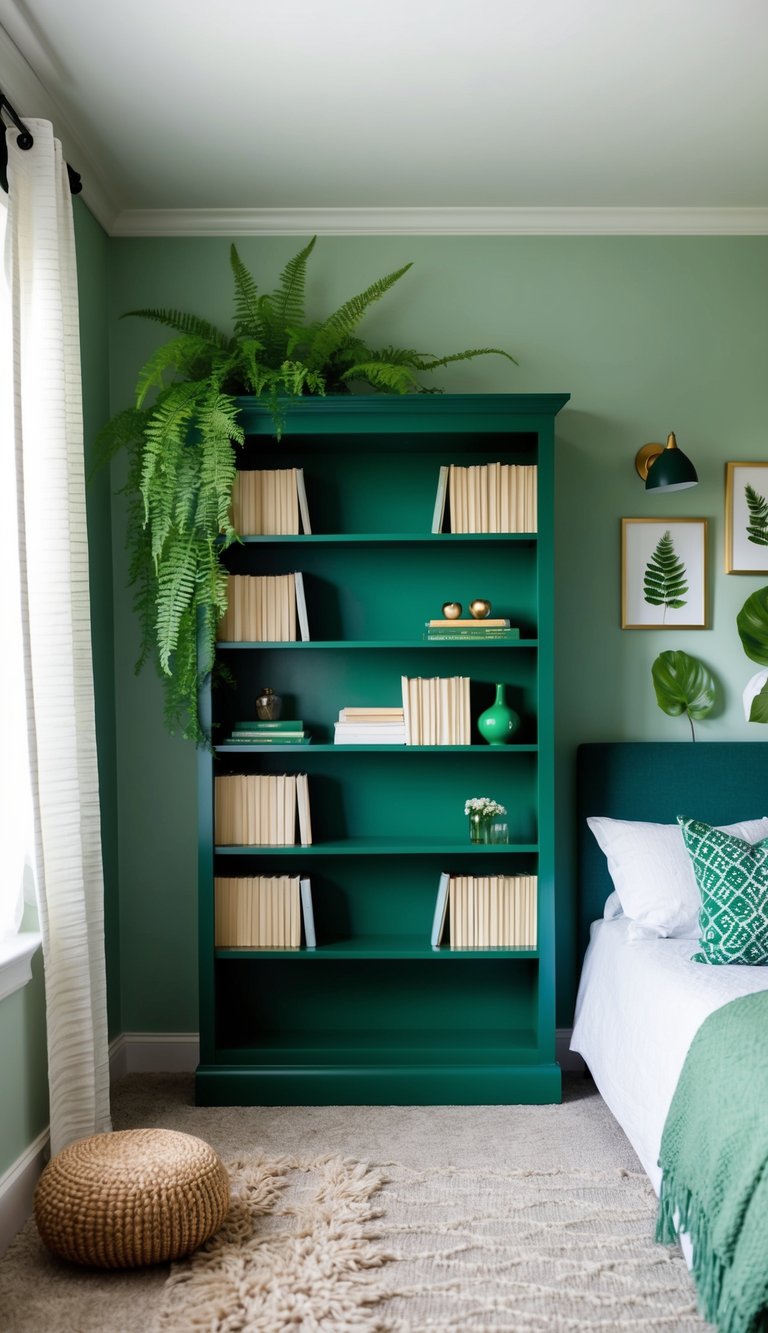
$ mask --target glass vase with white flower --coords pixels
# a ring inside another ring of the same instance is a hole
[[[489,797],[477,797],[468,799],[465,803],[465,814],[469,820],[469,837],[471,843],[484,844],[491,842],[490,835],[491,825],[495,818],[507,814],[506,807]]]

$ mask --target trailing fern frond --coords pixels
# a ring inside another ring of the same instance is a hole
[[[179,630],[183,613],[193,605],[197,581],[197,537],[195,533],[174,531],[169,536],[165,549],[165,559],[158,573],[156,625],[160,666],[164,674],[171,675],[170,659],[178,644]]]
[[[295,257],[290,260],[281,273],[278,286],[271,298],[271,304],[277,318],[283,328],[302,325],[305,320],[305,281],[307,261],[313,250],[317,239],[315,235]]]
[[[214,325],[203,318],[175,310],[167,310],[150,308],[127,311],[121,318],[137,317],[144,318],[177,329],[180,333],[198,337],[206,341],[219,346],[224,350],[230,345],[230,340]]]
[[[515,365],[519,364],[514,357],[502,349],[489,347],[490,348],[471,349],[437,358],[419,360],[416,364],[417,369],[427,371],[442,367],[453,362],[469,360],[479,356],[492,355],[499,355],[505,357]]]
[[[197,335],[183,335],[155,351],[142,368],[137,381],[136,392],[136,404],[139,408],[143,406],[148,392],[153,388],[162,389],[165,385],[165,375],[170,372],[184,375],[188,378],[197,380],[210,373],[220,349],[215,345]]]
[[[122,448],[128,455],[127,497],[129,574],[141,636],[137,671],[151,658],[162,676],[166,725],[198,743],[207,743],[198,714],[198,690],[204,677],[223,678],[225,674],[215,659],[216,626],[227,607],[228,574],[220,558],[223,550],[238,538],[231,521],[232,489],[236,473],[236,452],[245,442],[238,414],[237,395],[251,392],[267,405],[280,439],[287,399],[347,392],[358,381],[388,393],[439,392],[422,385],[420,375],[451,363],[492,353],[515,359],[495,348],[469,350],[441,357],[392,347],[372,351],[357,330],[366,310],[407,273],[410,263],[371,284],[322,321],[305,315],[306,268],[316,243],[315,236],[284,266],[274,291],[260,295],[255,280],[232,244],[229,260],[234,281],[234,334],[231,338],[206,319],[173,309],[147,308],[127,313],[170,327],[176,336],[151,354],[137,376],[136,406],[119,413],[100,431],[95,447],[97,462],[107,462]]]
[[[353,332],[372,303],[380,299],[413,265],[409,263],[401,268],[378,280],[362,292],[348,300],[321,324],[312,339],[309,349],[308,362],[314,370],[321,369],[328,359]]]
[[[250,272],[243,263],[235,246],[233,243],[230,250],[230,262],[234,278],[235,292],[234,302],[235,306],[235,321],[234,326],[236,337],[254,338],[260,327],[259,302],[258,288]]]
[[[89,482],[97,470],[107,464],[122,450],[132,451],[136,447],[141,445],[150,415],[149,411],[142,411],[133,407],[125,409],[118,413],[103,426],[95,438],[93,449],[93,460],[88,476]]]
[[[358,380],[365,381],[379,389],[398,394],[405,394],[422,388],[409,364],[393,364],[389,362],[372,360],[352,365],[341,377],[343,381]]]
[[[174,464],[183,445],[199,399],[204,387],[194,381],[171,385],[160,398],[145,428],[145,444],[140,488],[144,499],[145,513],[145,523],[150,521],[156,500],[160,504],[160,492],[174,489]],[[153,484],[156,471],[162,467],[162,477],[156,494]],[[157,545],[153,538],[153,548]]]

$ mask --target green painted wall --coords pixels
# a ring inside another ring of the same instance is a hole
[[[724,687],[719,715],[700,726],[701,739],[764,740],[764,732],[744,722],[739,695],[753,668],[742,652],[733,622],[745,597],[765,579],[723,574],[723,477],[725,461],[766,457],[762,378],[768,350],[768,240],[764,238],[322,238],[310,262],[309,305],[318,315],[409,259],[416,266],[368,317],[365,327],[374,343],[398,342],[442,355],[466,346],[500,345],[519,357],[519,369],[496,357],[441,371],[439,385],[452,392],[571,392],[571,403],[559,419],[557,478],[557,733],[559,796],[559,1023],[570,1022],[574,977],[571,793],[574,749],[584,739],[685,739],[687,723],[667,718],[656,706],[650,682],[650,663],[662,648],[683,648],[705,659]],[[122,1017],[125,1030],[195,1030],[195,769],[193,749],[163,733],[159,685],[150,675],[132,676],[138,640],[125,578],[121,500],[114,498],[115,652],[120,840]],[[230,316],[228,244],[214,239],[110,241],[111,389],[113,411],[129,403],[138,364],[164,336],[158,326],[117,317],[126,310],[152,305],[178,307],[226,324]],[[676,633],[619,630],[619,518],[705,516],[710,519],[711,630]],[[637,448],[672,431],[700,469],[701,486],[675,496],[647,497],[632,465]],[[299,239],[245,239],[237,244],[262,289],[269,289]]]
[[[0,1079],[0,1175],[8,1169],[48,1125],[48,1094],[44,988],[41,955],[38,950],[32,965],[33,977],[28,984],[0,1002],[0,1053],[3,1075]]]
[[[109,475],[104,471],[88,490],[88,532],[91,572],[90,584],[105,888],[108,984],[111,1034],[120,1033],[120,953],[117,932],[117,819],[115,789],[114,657],[112,635],[112,547]],[[48,1124],[48,1101],[44,987],[42,959],[39,951],[33,962],[33,981],[0,1003],[0,1059],[4,1076],[0,1079],[0,1174],[9,1167]],[[74,204],[79,287],[86,467],[89,463],[93,435],[108,414],[107,289],[107,237],[78,199]],[[34,929],[34,921],[24,923]]]
[[[79,287],[85,458],[87,482],[87,512],[90,561],[90,589],[95,700],[98,753],[103,867],[104,871],[107,980],[110,1038],[122,1032],[120,981],[120,949],[118,933],[118,892],[116,755],[111,498],[110,469],[93,467],[95,437],[109,414],[108,281],[108,238],[83,204],[75,200],[75,218]]]

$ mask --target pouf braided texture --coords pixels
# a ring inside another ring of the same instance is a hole
[[[129,1268],[169,1261],[191,1252],[213,1235],[223,1222],[229,1207],[229,1177],[215,1149],[194,1136],[170,1130],[138,1129],[97,1135],[72,1143],[52,1158],[40,1177],[35,1196],[35,1216],[41,1239],[54,1254],[75,1263],[103,1268]]]

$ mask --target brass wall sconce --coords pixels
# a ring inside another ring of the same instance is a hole
[[[635,459],[636,471],[645,482],[646,490],[662,489],[670,491],[678,491],[692,487],[698,483],[697,472],[691,460],[678,448],[674,433],[669,433],[666,446],[659,443],[648,443],[639,450]]]

